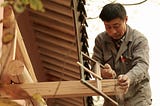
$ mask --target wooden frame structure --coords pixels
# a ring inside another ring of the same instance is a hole
[[[36,79],[34,75],[34,71],[29,71],[26,69],[32,69],[31,62],[30,64],[29,58],[25,49],[22,38],[21,37],[20,32],[18,29],[18,25],[16,28],[18,32],[16,33],[17,37],[14,38],[12,48],[10,58],[11,59],[9,63],[8,61],[8,64],[11,70],[11,80],[15,82],[16,83],[22,83],[20,84],[14,84],[4,85],[11,89],[16,87],[17,86],[23,89],[31,96],[35,94],[39,94],[40,95],[44,98],[58,98],[69,97],[88,96],[92,96],[101,95],[106,98],[117,104],[117,103],[109,98],[106,94],[109,95],[115,95],[123,92],[116,84],[116,79],[102,80],[102,79],[99,75],[101,74],[95,74],[91,73],[96,77],[96,80],[94,80],[88,81],[84,80],[84,76],[82,73],[82,77],[81,81],[66,81],[46,82],[36,82]],[[17,66],[18,65],[24,66],[17,61],[21,61],[19,60],[11,60],[13,59],[12,55],[20,56],[19,58],[21,57],[30,68],[26,67],[22,68],[18,67],[23,70],[20,71],[19,69],[14,71],[13,65]],[[19,48],[19,51],[23,51],[23,53],[22,54],[17,52],[15,52],[17,48],[18,46]],[[17,98],[13,98],[16,99],[20,99],[24,98],[19,97]],[[35,80],[34,82],[32,79],[33,77]],[[84,53],[81,53],[85,56],[87,56],[83,54]],[[96,73],[100,73],[99,71]],[[93,86],[97,86],[97,88],[95,87]],[[17,45],[17,46],[15,45],[16,43]],[[99,67],[98,65],[97,69]],[[17,40],[17,44],[16,42]],[[116,93],[115,91],[116,89]]]
[[[14,15],[12,12],[12,17],[14,21],[14,27],[10,30],[14,30],[12,34],[15,35],[5,43],[3,43],[2,55],[1,62],[2,67],[1,78],[5,83],[3,86],[4,88],[8,88],[9,90],[13,90],[10,92],[14,92],[15,88],[20,88],[24,90],[28,95],[32,97],[33,95],[38,94],[41,96],[41,99],[46,98],[56,98],[71,97],[88,96],[92,96],[101,95],[106,98],[118,105],[118,104],[107,96],[108,95],[115,95],[123,93],[123,92],[116,83],[116,79],[113,79],[103,80],[100,75],[100,66],[96,61],[96,67],[97,72],[95,74],[91,71],[88,72],[95,76],[96,80],[90,80],[86,81],[84,78],[84,71],[82,68],[81,73],[81,81],[66,81],[46,82],[37,82],[37,81],[31,62],[26,49],[19,29],[14,17]],[[9,92],[4,91],[0,90],[0,95],[3,97],[8,97]],[[18,96],[14,97],[11,98],[13,99],[26,99],[26,98]],[[85,68],[81,63],[77,63],[83,68]],[[89,59],[86,55],[81,52],[81,54]],[[94,63],[95,61],[91,59]],[[82,61],[80,62],[83,62],[83,58]],[[4,38],[6,37],[5,35]]]
[[[83,63],[83,59],[84,57],[88,59],[89,60],[91,61],[88,63],[93,63],[94,65],[95,74],[93,71],[91,71],[82,64],[78,62],[76,62],[80,65],[82,69],[81,70],[81,76],[82,80],[81,78],[82,83],[83,83],[91,89],[98,93],[98,94],[102,96],[106,99],[110,100],[112,102],[116,105],[118,106],[118,103],[114,100],[108,96],[107,95],[107,94],[103,92],[102,87],[102,82],[101,71],[101,67],[104,68],[104,66],[95,60],[90,58],[89,56],[82,52],[81,53],[81,59]],[[96,84],[96,86],[92,84],[85,80],[84,70],[86,70],[86,71],[94,76]],[[114,86],[114,91],[116,92],[115,95],[118,95],[116,94],[117,92],[117,81],[116,79],[112,79],[113,81],[112,83],[114,84],[111,86]]]

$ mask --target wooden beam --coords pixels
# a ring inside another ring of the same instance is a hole
[[[66,55],[70,58],[78,59],[77,56],[77,50],[76,52],[74,51],[69,51],[68,49],[61,47],[63,46],[59,47],[56,45],[50,45],[50,47],[48,43],[43,43],[40,41],[38,42],[37,43],[39,47],[40,48],[47,49],[45,50],[50,50],[51,52],[55,52],[59,54],[62,54],[63,52],[63,55]]]
[[[72,13],[71,7],[68,7],[61,5],[58,4],[53,2],[53,0],[51,1],[45,0],[47,1],[43,2],[44,8],[50,11],[56,12],[64,15],[72,17],[73,14]]]
[[[30,75],[23,62],[22,62],[18,60],[12,60],[9,64],[7,70],[9,71],[7,72],[13,82],[18,83],[34,83]]]
[[[62,5],[69,7],[71,6],[71,0],[49,0],[56,3]]]
[[[21,54],[23,58],[24,62],[24,64],[25,64],[27,69],[29,72],[29,73],[31,76],[34,82],[37,82],[37,79],[35,74],[34,71],[31,61],[26,48],[22,37],[21,34],[20,30],[19,29],[18,24],[16,24],[17,36],[17,44],[19,48],[19,52],[21,52],[16,54]]]
[[[76,41],[75,40],[75,36],[74,38],[75,34],[71,35],[72,34],[67,34],[67,33],[55,30],[56,29],[47,28],[43,26],[34,24],[33,27],[33,29],[37,31],[36,34],[38,32],[49,35],[55,37],[59,38],[60,39],[66,40],[66,41],[75,43]]]
[[[63,25],[65,24],[52,20],[47,19],[49,18],[39,17],[32,17],[33,22],[36,24],[42,25],[56,30],[63,32],[65,32],[70,35],[74,35],[75,34],[74,29],[74,27],[67,25]]]
[[[78,81],[66,81],[48,82],[31,83],[25,84],[16,84],[8,85],[6,86],[11,87],[18,86],[25,90],[28,94],[32,96],[33,95],[38,93],[39,94],[43,97],[46,98],[55,98],[72,97],[90,96],[94,96],[99,95],[96,92],[90,89],[81,82],[82,81],[76,80]],[[110,95],[117,95],[123,93],[125,93],[119,88],[120,87],[115,85],[117,85],[116,82],[117,82],[116,79],[108,79],[106,80],[102,80],[102,90],[105,94]],[[96,86],[96,81],[94,80],[90,80],[89,83],[95,86]]]
[[[42,12],[34,11],[30,9],[28,10],[30,11],[32,16],[35,17],[39,16],[54,20],[59,21],[57,22],[63,23],[70,26],[74,26],[74,23],[72,22],[74,22],[72,17],[70,17],[66,15],[61,14],[56,12],[51,11],[47,11],[47,9],[44,13]]]
[[[59,60],[55,59],[51,60],[50,58],[44,58],[44,56],[42,57],[43,61],[47,62],[53,65],[59,66],[60,67],[64,67],[66,69],[70,70],[74,72],[79,72],[79,68],[78,65],[74,64],[76,65],[69,64]],[[65,59],[65,58],[64,57],[64,59]]]
[[[4,16],[3,15],[4,8],[1,6],[0,7],[0,22],[1,20],[0,25],[0,39],[2,39],[3,30],[3,21],[2,21]],[[0,42],[0,58],[2,54],[2,40]],[[5,0],[0,0],[0,4],[2,4],[4,1]]]
[[[65,49],[69,49],[76,52],[77,50],[75,46],[75,43],[66,41],[52,36],[44,34],[39,33],[37,37],[39,40],[46,42],[51,44],[56,45],[59,47],[64,47]]]

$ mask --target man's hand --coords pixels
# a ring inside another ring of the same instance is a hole
[[[113,71],[109,64],[105,64],[104,68],[101,70],[101,74],[102,78],[115,78],[116,76],[116,74],[114,70]]]
[[[126,94],[130,85],[130,78],[126,75],[119,75],[118,78],[118,83],[121,87],[121,90],[122,88],[125,92]]]

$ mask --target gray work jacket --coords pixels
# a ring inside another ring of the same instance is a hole
[[[131,80],[131,84],[128,91],[124,96],[126,104],[130,103],[129,104],[124,106],[141,106],[137,104],[141,102],[142,101],[146,101],[146,103],[151,104],[151,91],[149,81],[150,78],[149,77],[148,71],[149,65],[149,50],[148,41],[144,35],[143,34],[127,25],[127,31],[125,35],[125,38],[122,43],[120,47],[119,51],[116,50],[115,45],[112,39],[107,35],[106,31],[101,33],[96,37],[95,41],[95,45],[93,51],[94,51],[93,54],[92,58],[104,65],[106,63],[110,64],[114,71],[115,70],[117,74],[117,76],[121,74],[127,74]]]

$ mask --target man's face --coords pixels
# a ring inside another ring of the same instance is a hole
[[[124,35],[126,31],[126,27],[127,17],[123,20],[119,18],[114,19],[108,22],[109,21],[104,21],[104,23],[106,31],[108,34],[110,36],[114,39],[119,39]]]

